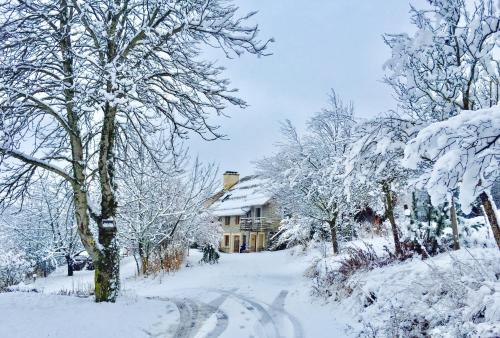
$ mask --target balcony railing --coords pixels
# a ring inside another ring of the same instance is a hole
[[[277,220],[269,218],[263,217],[253,217],[248,218],[241,218],[240,221],[240,227],[241,231],[266,231],[270,230],[274,227],[277,222]]]

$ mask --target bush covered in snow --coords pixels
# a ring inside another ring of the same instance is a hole
[[[8,287],[16,284],[22,281],[31,267],[31,264],[26,259],[24,254],[10,250],[4,252],[0,252],[0,291],[4,290]]]
[[[441,254],[425,260],[418,258],[410,259],[403,262],[396,262],[388,255],[377,252],[367,245],[367,249],[355,248],[347,249],[348,254],[332,259],[317,260],[307,272],[309,277],[313,278],[313,294],[340,302],[341,307],[349,310],[355,317],[357,324],[352,327],[353,332],[360,337],[493,337],[500,335],[500,254],[497,249],[467,249]]]

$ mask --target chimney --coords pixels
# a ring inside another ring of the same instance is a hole
[[[234,186],[235,184],[239,182],[239,174],[238,172],[230,171],[226,171],[223,175],[223,186],[224,190],[227,190]]]

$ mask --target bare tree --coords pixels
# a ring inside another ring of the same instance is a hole
[[[0,2],[0,149],[2,173],[0,197],[5,204],[26,196],[26,189],[35,179],[37,171],[46,170],[58,175],[71,185],[79,235],[85,248],[95,261],[95,301],[115,301],[119,290],[119,259],[115,219],[117,212],[116,162],[127,148],[127,139],[132,135],[143,141],[142,135],[166,133],[172,137],[187,137],[191,131],[208,140],[221,137],[221,133],[208,120],[212,114],[221,115],[228,104],[244,107],[245,102],[234,96],[227,80],[220,77],[222,69],[201,58],[200,51],[206,45],[220,48],[229,56],[245,52],[263,56],[270,41],[260,42],[257,37],[259,27],[246,24],[255,12],[238,18],[237,8],[227,1],[141,0],[91,1],[61,0],[50,2],[39,0],[29,1]],[[97,225],[98,237],[94,237],[91,227],[92,222]],[[146,149],[153,149],[143,140]],[[152,150],[147,155],[156,156]]]

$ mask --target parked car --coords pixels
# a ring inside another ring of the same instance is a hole
[[[93,262],[91,258],[86,252],[82,252],[73,258],[73,270],[76,271],[80,271],[85,269],[89,270],[93,270],[94,268]]]

